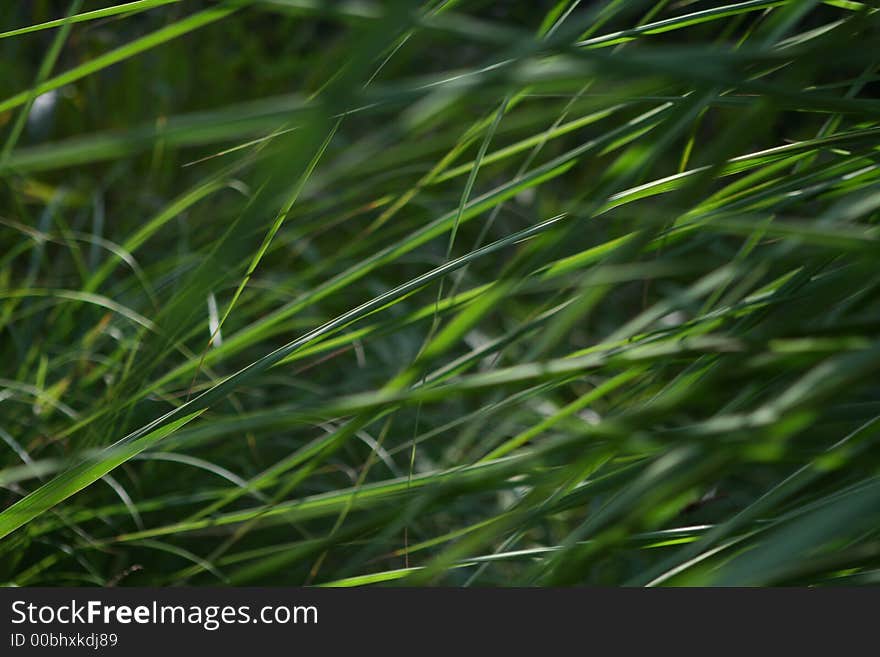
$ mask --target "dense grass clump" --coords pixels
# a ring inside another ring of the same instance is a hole
[[[873,583],[880,579],[880,73],[880,15],[873,3],[848,0],[475,1],[142,0],[127,2],[9,2],[0,30],[0,582],[17,585],[403,584],[484,585],[822,585]]]

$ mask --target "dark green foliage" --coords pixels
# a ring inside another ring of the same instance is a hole
[[[872,4],[845,0],[626,2],[314,2],[310,0],[77,2],[14,3],[0,26],[0,580],[17,585],[329,584],[558,585],[821,585],[873,583],[880,572],[880,271],[880,100],[877,96],[880,13]]]

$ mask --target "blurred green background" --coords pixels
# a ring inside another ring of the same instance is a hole
[[[143,0],[128,2],[8,2],[0,13],[0,579],[14,585],[361,584],[484,586],[613,585],[822,585],[875,583],[880,565],[878,450],[880,141],[876,4],[846,0],[521,2],[372,2]]]

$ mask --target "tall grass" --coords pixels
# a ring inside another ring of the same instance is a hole
[[[826,585],[875,583],[880,577],[880,234],[880,101],[877,97],[880,14],[872,3],[844,0],[465,2],[460,0],[359,2],[289,0],[86,2],[10,2],[0,27],[0,581],[13,585],[401,584],[406,585]]]

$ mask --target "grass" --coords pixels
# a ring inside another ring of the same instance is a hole
[[[880,14],[872,3],[831,0],[628,2],[314,2],[302,0],[46,2],[15,5],[0,23],[0,578],[6,585],[529,585],[857,585],[880,579],[880,275],[880,111],[877,42]]]

